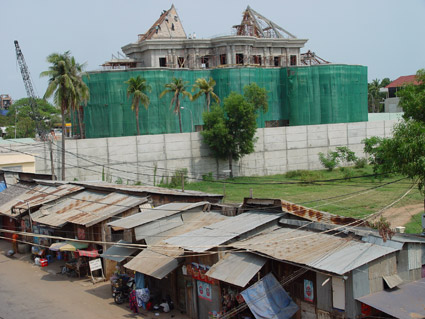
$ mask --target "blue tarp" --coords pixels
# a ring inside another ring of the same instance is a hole
[[[259,281],[241,293],[245,301],[256,319],[289,319],[298,311],[299,307],[293,301],[288,294],[273,275],[272,273],[269,273]]]
[[[0,184],[0,192],[1,192],[7,188],[6,184],[4,183],[6,182],[1,181]]]

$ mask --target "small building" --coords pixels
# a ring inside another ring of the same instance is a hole
[[[7,94],[1,94],[0,97],[0,111],[6,111],[10,109],[8,108],[12,105],[13,101],[11,97]]]
[[[417,84],[415,75],[410,75],[406,76],[401,76],[386,86],[383,91],[386,92],[387,96],[384,103],[384,108],[386,113],[396,113],[403,112],[403,109],[399,105],[400,98],[396,95],[399,90],[403,88],[404,85],[414,83],[412,84]]]

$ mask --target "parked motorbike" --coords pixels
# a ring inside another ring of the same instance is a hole
[[[119,278],[112,283],[112,295],[116,304],[121,304],[125,301],[129,299],[129,296],[135,285],[134,278],[132,278],[128,276],[120,276]]]

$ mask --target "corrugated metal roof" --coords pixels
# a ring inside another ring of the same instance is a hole
[[[124,267],[156,278],[161,279],[164,277],[176,268],[177,268],[179,263],[177,258],[167,256],[148,249],[145,249],[135,257],[129,262],[124,265]]]
[[[280,213],[247,212],[225,220],[193,231],[185,234],[168,239],[165,241],[169,244],[184,248],[196,252],[203,252],[226,242],[265,224],[272,222],[280,218],[283,215]]]
[[[103,182],[91,181],[89,182],[71,182],[74,184],[83,186],[100,188],[117,190],[126,191],[147,193],[167,195],[189,196],[192,197],[217,197],[221,198],[224,196],[220,194],[213,194],[190,190],[181,191],[181,190],[150,186],[138,185],[121,185]]]
[[[199,212],[197,213],[183,213],[181,217],[184,223],[184,224],[167,231],[156,234],[146,238],[146,242],[150,246],[144,250],[137,256],[124,266],[127,268],[161,279],[178,266],[178,258],[184,254],[184,250],[178,247],[166,244],[165,240],[173,236],[181,235],[198,228],[226,219],[227,217],[217,213],[205,212]]]
[[[35,184],[34,186],[30,186],[26,184],[22,184],[18,183],[19,184],[10,185],[0,193],[0,213],[2,209],[2,206],[15,199],[19,196],[25,193],[29,190],[35,187]]]
[[[266,263],[267,259],[253,254],[241,252],[239,253],[227,253],[224,258],[212,266],[206,275],[215,279],[229,283],[241,287],[245,287],[248,283]]]
[[[424,295],[425,297],[425,278],[421,278],[423,279],[402,285],[397,290],[389,291],[383,291],[368,295],[357,299],[361,302],[386,313],[396,318],[406,319],[419,318],[425,318]]]
[[[45,203],[59,199],[63,196],[71,194],[84,189],[84,188],[79,186],[73,185],[61,185],[57,187],[49,186],[37,185],[37,186],[16,197],[16,198],[1,206],[0,209],[0,213],[9,216],[14,217],[17,215],[11,213],[11,209],[13,206],[16,211],[21,210],[21,212],[25,212],[28,208],[28,204],[32,208],[39,206]]]
[[[31,214],[32,219],[37,222],[54,227],[60,227],[68,223],[72,223],[82,225],[89,227],[127,210],[131,208],[136,207],[142,203],[147,201],[147,197],[140,197],[118,193],[112,193],[108,194],[91,191],[84,191],[74,195],[70,198],[65,198],[49,205],[45,205],[33,214]]]
[[[102,254],[99,256],[106,259],[113,260],[117,262],[121,262],[139,250],[140,249],[129,246],[122,246],[118,244],[131,244],[131,243],[121,240],[114,245],[109,248]]]
[[[199,202],[195,203],[170,203],[162,205],[152,209],[146,209],[142,212],[107,224],[116,230],[121,229],[129,229],[149,223],[187,210],[199,207],[202,207],[208,204],[208,202]]]
[[[352,239],[339,237],[332,235],[296,229],[282,228],[277,229],[238,242],[232,243],[234,247],[258,252],[278,259],[306,265],[313,268],[342,275],[349,271],[367,263],[380,257],[399,250],[391,247],[385,247],[368,243],[359,242]]]

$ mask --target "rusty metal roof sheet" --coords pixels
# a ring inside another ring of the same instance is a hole
[[[246,249],[270,256],[279,260],[288,261],[308,266],[317,269],[333,273],[342,275],[371,261],[388,254],[400,250],[392,247],[385,247],[378,245],[358,241],[348,238],[343,238],[333,235],[297,229],[285,228],[277,228],[273,231],[266,232],[231,244],[237,248]]]
[[[11,213],[11,209],[13,208],[22,212],[26,212],[28,209],[28,204],[30,208],[37,207],[41,205],[58,199],[64,196],[83,190],[84,188],[79,186],[66,184],[57,187],[51,186],[38,185],[35,187],[18,196],[14,199],[5,204],[0,207],[0,213],[13,217],[17,216]]]
[[[254,254],[242,252],[235,253],[227,253],[224,258],[212,266],[206,275],[215,279],[229,283],[241,287],[245,287],[248,283],[266,263],[267,259]]]
[[[282,210],[287,213],[301,217],[311,221],[313,221],[330,224],[339,225],[344,225],[357,226],[361,225],[365,223],[365,221],[349,217],[340,216],[336,215],[326,212],[319,211],[314,209],[291,203],[285,200],[281,200]]]
[[[251,198],[245,198],[244,200],[243,207],[249,209],[254,209],[257,207],[272,209],[280,209],[285,212],[308,220],[318,222],[336,225],[343,225],[358,226],[366,223],[362,220],[349,217],[340,216],[299,205],[280,199],[273,199]]]
[[[169,244],[184,248],[196,252],[203,252],[215,247],[241,235],[278,219],[283,215],[280,213],[248,212],[232,217],[220,222],[209,225],[209,226],[200,228],[185,234],[168,239],[165,241]]]
[[[125,229],[129,229],[149,223],[170,216],[180,213],[180,212],[189,210],[194,208],[198,208],[202,209],[205,205],[210,204],[207,202],[199,202],[195,203],[170,203],[159,206],[155,208],[149,209],[144,209],[143,212],[112,222],[107,225],[111,226],[114,230]]]
[[[83,186],[88,188],[92,187],[102,189],[110,189],[123,191],[130,192],[136,192],[157,194],[168,195],[173,195],[193,197],[210,197],[221,198],[224,196],[220,194],[213,194],[190,190],[180,191],[182,190],[164,188],[160,187],[139,185],[127,185],[115,184],[99,181],[92,181],[90,182],[71,182],[74,184]]]
[[[139,248],[132,246],[125,246],[125,244],[131,244],[131,243],[121,240],[114,245],[113,245],[107,249],[104,253],[99,256],[106,259],[108,259],[113,260],[117,262],[121,262],[125,260],[128,256],[129,257],[137,251],[139,250]]]
[[[425,308],[424,304],[425,288],[425,277],[420,280],[416,281],[399,286],[398,289],[390,291],[383,291],[364,296],[360,298],[357,298],[357,300],[394,317],[395,318],[407,319],[418,318],[425,318]]]
[[[111,193],[107,194],[99,192],[89,191],[83,191],[70,197],[57,201],[49,205],[45,205],[36,212],[31,215],[32,219],[37,222],[54,227],[60,227],[68,223],[72,223],[82,225],[89,227],[109,218],[139,205],[147,201],[147,197],[140,197],[118,193]]]

